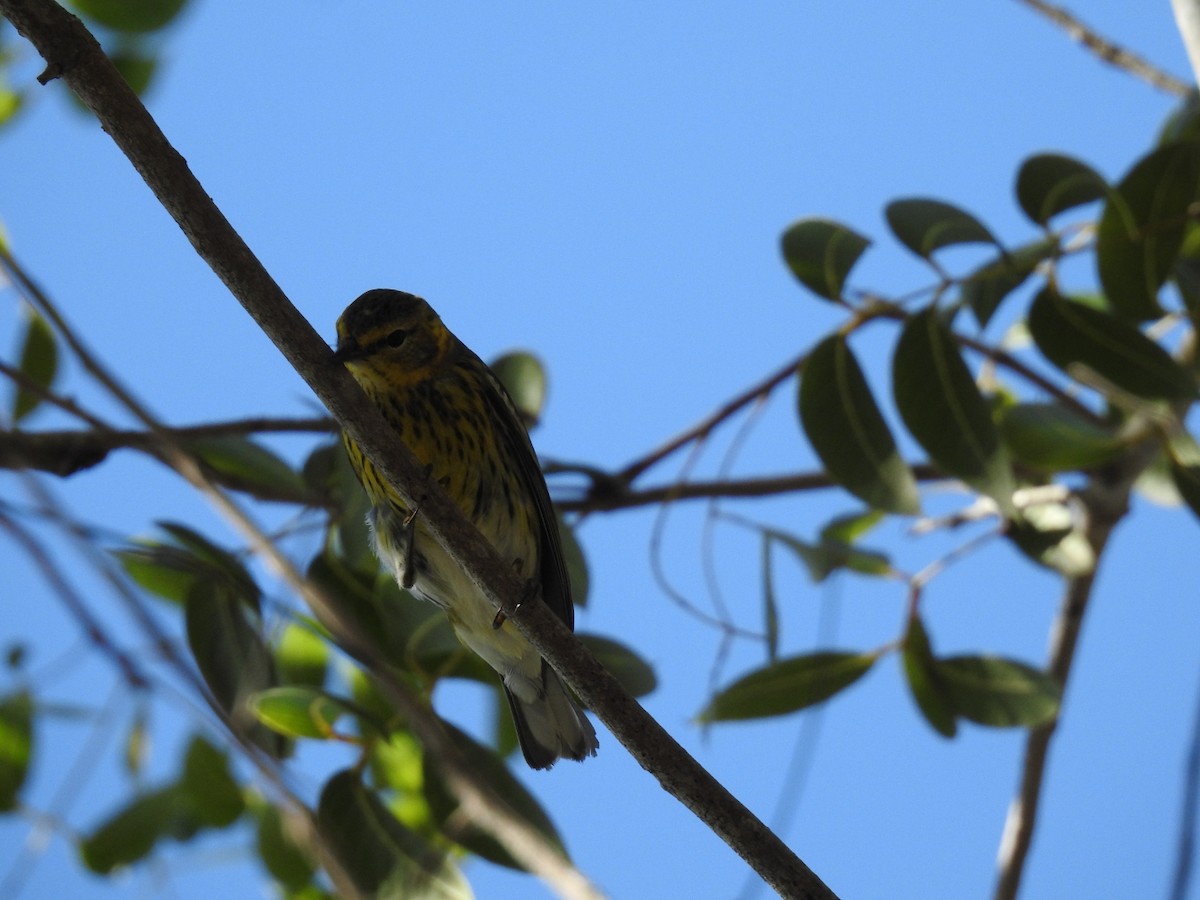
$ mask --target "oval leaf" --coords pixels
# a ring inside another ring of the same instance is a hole
[[[6,696],[0,702],[0,812],[6,812],[15,808],[18,796],[27,776],[33,741],[33,704],[30,696],[25,691]]]
[[[53,331],[47,321],[35,311],[30,310],[19,356],[19,371],[34,385],[47,390],[51,387],[56,376],[58,360],[57,347]],[[42,398],[39,393],[18,386],[15,391],[11,418],[14,423],[19,422],[31,413],[41,402]]]
[[[928,260],[935,251],[947,246],[969,243],[989,243],[1000,246],[989,230],[971,214],[953,205],[931,198],[906,198],[890,202],[884,211],[889,226],[900,242],[918,256]]]
[[[256,833],[256,847],[258,856],[273,878],[294,895],[311,882],[316,866],[304,843],[297,839],[290,824],[290,815],[274,806],[265,806],[258,814],[258,823]],[[294,830],[302,835],[303,825]]]
[[[326,680],[330,650],[327,641],[313,630],[317,626],[307,627],[293,621],[285,627],[274,650],[275,662],[281,681],[287,684],[321,688]]]
[[[245,605],[225,586],[215,582],[199,582],[188,594],[185,610],[185,621],[188,644],[200,672],[218,704],[230,717],[236,727],[242,728],[265,751],[277,757],[285,753],[282,738],[259,725],[246,705],[247,697],[271,686],[274,681],[273,660],[262,639],[248,618]]]
[[[338,719],[347,714],[353,715],[376,731],[382,730],[370,721],[363,712],[350,702],[320,690],[299,686],[282,686],[268,689],[251,695],[247,700],[248,706],[261,723],[277,733],[287,737],[297,738],[328,739],[335,736],[334,727]]]
[[[347,770],[334,775],[324,786],[318,803],[317,820],[326,845],[358,889],[367,896],[387,900],[415,897],[461,900],[472,895],[460,872],[443,853],[437,851],[418,835],[402,825],[353,771]]]
[[[636,697],[643,697],[657,688],[657,679],[653,667],[629,648],[617,641],[597,635],[582,633],[578,637],[629,693]]]
[[[544,367],[537,357],[527,352],[511,352],[501,356],[492,362],[489,367],[505,388],[517,409],[527,429],[533,428],[539,420],[544,407],[547,389],[547,380]]]
[[[1072,366],[1084,366],[1125,392],[1149,399],[1182,399],[1195,395],[1196,387],[1193,377],[1174,360],[1166,350],[1140,332],[1135,326],[1088,305],[1068,300],[1049,287],[1035,298],[1028,315],[1029,331],[1038,348],[1049,360],[1070,375]]]
[[[1123,450],[1124,444],[1113,431],[1086,419],[1068,408],[1055,404],[1022,403],[1005,408],[1000,415],[1000,433],[1011,455],[1020,462],[1043,471],[1056,472],[1090,468],[1110,461]]]
[[[874,508],[907,515],[916,515],[920,508],[916,482],[909,468],[900,457],[891,433],[876,404],[860,367],[843,336],[835,335],[824,340],[811,352],[803,368],[799,388],[799,413],[804,430],[827,471],[834,480]]]
[[[200,823],[206,827],[223,828],[233,824],[241,815],[245,807],[241,789],[231,776],[227,756],[202,737],[192,738],[185,755],[184,770],[179,786]]]
[[[509,808],[543,836],[550,845],[566,854],[561,839],[551,820],[537,800],[517,779],[498,755],[449,723],[443,723],[446,730],[469,766]],[[489,861],[514,869],[524,870],[495,839],[492,835],[457,816],[459,804],[443,781],[439,767],[427,752],[423,757],[423,776],[425,796],[435,821],[455,842]],[[446,827],[453,822],[453,831]]]
[[[803,285],[821,297],[835,301],[843,301],[842,292],[848,274],[870,243],[868,239],[838,222],[819,218],[810,218],[795,222],[784,233],[781,240],[782,253],[790,270]]]
[[[1003,511],[1010,511],[1013,481],[1008,462],[991,417],[989,405],[978,389],[949,331],[941,322],[935,309],[931,307],[911,317],[904,326],[893,357],[893,383],[897,406],[908,429],[940,468],[995,499]]]
[[[1098,228],[1096,256],[1100,281],[1113,308],[1122,317],[1135,321],[1143,321],[1161,316],[1164,312],[1158,302],[1159,289],[1170,274],[1180,249],[1188,219],[1187,209],[1197,197],[1200,186],[1200,142],[1181,141],[1161,147],[1139,161],[1110,195]]]
[[[138,0],[134,2],[127,0],[72,0],[72,5],[85,15],[106,27],[119,31],[134,33],[150,32],[160,29],[172,21],[185,5],[188,0]]]
[[[1034,223],[1045,226],[1054,215],[1105,198],[1109,187],[1104,179],[1086,164],[1067,156],[1056,154],[1038,154],[1025,160],[1019,169],[1016,185],[1017,199],[1023,211]]]
[[[79,848],[85,866],[97,874],[108,874],[116,868],[138,861],[149,854],[159,839],[169,837],[176,832],[181,803],[179,791],[172,787],[141,795],[102,824],[81,842]]]
[[[957,722],[955,713],[940,677],[927,633],[919,618],[914,618],[910,623],[903,643],[903,663],[908,684],[919,709],[932,727],[944,737],[955,737],[957,730]]]
[[[301,503],[311,503],[315,498],[302,477],[276,455],[264,447],[244,437],[229,436],[190,440],[186,444],[187,449],[218,477],[222,484],[233,489],[250,493],[259,499]]]
[[[743,677],[716,695],[698,717],[701,722],[729,721],[760,718],[787,714],[822,702],[855,682],[869,670],[877,659],[875,653],[825,652],[794,657],[776,662]]]
[[[958,715],[980,724],[997,727],[1036,727],[1052,721],[1058,714],[1061,691],[1060,686],[1048,675],[1020,662],[992,656],[959,656],[941,660],[937,665],[937,671],[951,704]]]

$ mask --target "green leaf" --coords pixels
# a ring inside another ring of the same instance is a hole
[[[316,870],[315,864],[304,844],[295,836],[290,815],[271,805],[267,805],[259,812],[256,833],[256,847],[258,855],[272,877],[290,892],[296,892],[309,885]]]
[[[375,732],[383,732],[382,726],[373,722],[366,712],[350,701],[317,689],[299,686],[280,686],[251,695],[247,700],[248,705],[260,722],[279,734],[293,738],[308,738],[325,740],[335,736],[334,725],[344,715],[351,715]]]
[[[468,765],[511,810],[542,835],[546,842],[566,854],[561,839],[551,820],[534,796],[521,784],[498,755],[449,723],[444,723],[447,732]],[[487,860],[513,869],[524,870],[491,834],[471,824],[469,817],[459,815],[459,804],[443,780],[438,764],[427,752],[423,757],[423,777],[426,799],[435,821],[447,836],[465,848]]]
[[[227,756],[203,738],[198,736],[192,739],[185,754],[184,770],[179,786],[201,825],[211,828],[225,828],[237,821],[245,808],[241,790],[230,774]]]
[[[1099,225],[1096,250],[1099,278],[1105,293],[1117,314],[1138,323],[1164,314],[1158,302],[1159,289],[1170,274],[1181,246],[1188,219],[1188,208],[1196,198],[1200,184],[1200,142],[1182,141],[1161,147],[1139,161],[1110,195]]]
[[[774,577],[771,550],[774,541],[764,532],[761,542],[761,560],[763,587],[763,608],[764,630],[768,661],[775,662],[778,658],[779,628],[778,607],[774,584]]]
[[[590,588],[590,578],[586,558],[572,528],[560,514],[556,515],[564,561],[570,582],[574,604],[579,607],[586,606]]]
[[[927,260],[939,249],[953,245],[969,243],[989,243],[1000,246],[989,230],[972,215],[953,205],[931,198],[904,198],[889,203],[884,212],[889,226],[899,241],[915,254]]]
[[[1193,376],[1176,362],[1166,350],[1140,332],[1135,326],[1089,306],[1066,299],[1049,287],[1035,298],[1028,315],[1029,331],[1038,348],[1049,360],[1070,375],[1074,366],[1084,366],[1122,390],[1146,399],[1182,399],[1196,395],[1196,385]]]
[[[33,384],[47,390],[52,386],[57,372],[58,355],[54,332],[46,320],[30,308],[20,350],[18,370]],[[41,404],[41,396],[35,392],[19,387],[15,389],[12,411],[12,421],[17,424]]]
[[[540,360],[530,352],[516,351],[502,355],[492,362],[489,367],[508,393],[527,429],[532,429],[538,422],[544,408],[547,389],[547,379],[544,367]]]
[[[597,635],[581,633],[578,637],[629,693],[636,697],[646,696],[657,688],[657,679],[653,667],[628,647],[615,640]]]
[[[171,545],[145,541],[142,545],[113,551],[122,567],[133,581],[148,592],[173,602],[182,604],[193,585],[202,580],[221,580],[227,574],[221,568],[187,550]]]
[[[1069,408],[1058,404],[1022,403],[1004,408],[1000,414],[1000,433],[1008,450],[1014,458],[1024,464],[1043,471],[1051,472],[1087,469],[1110,461],[1124,450],[1124,444],[1114,431],[1086,419]]]
[[[224,436],[189,440],[185,445],[201,462],[216,474],[225,486],[252,494],[260,499],[307,504],[315,499],[303,478],[274,453],[247,438],[236,436]]]
[[[186,5],[186,0],[123,0],[71,0],[71,4],[87,17],[108,28],[127,33],[143,33],[159,30],[171,22]]]
[[[904,326],[893,357],[893,383],[897,407],[908,429],[942,471],[963,481],[995,499],[1006,514],[1010,509],[1014,485],[1007,458],[992,420],[990,406],[981,394],[959,352],[951,334],[939,318],[936,309],[930,307],[911,317]]]
[[[24,106],[25,96],[23,92],[14,90],[0,83],[0,126],[6,125],[14,119],[16,115]]]
[[[1183,433],[1173,438],[1168,445],[1166,454],[1171,480],[1180,498],[1196,516],[1200,517],[1200,447],[1190,435]]]
[[[961,283],[961,301],[969,306],[981,328],[985,328],[1003,300],[1024,283],[1041,262],[1055,255],[1059,250],[1057,240],[1053,238],[1046,238],[1036,242],[1025,245],[1009,253],[1002,254],[976,270]]]
[[[358,889],[368,896],[382,900],[408,900],[412,898],[438,898],[442,900],[460,900],[472,896],[469,887],[457,868],[419,836],[402,825],[352,771],[346,770],[333,776],[322,789],[316,817],[325,843]]]
[[[820,537],[822,541],[830,541],[842,544],[851,544],[875,528],[884,518],[883,512],[873,509],[865,511],[839,515],[829,521],[820,531]]]
[[[285,627],[275,648],[275,664],[281,680],[284,684],[299,685],[319,688],[324,685],[327,675],[330,649],[326,639],[314,631],[315,625],[311,627],[293,621]]]
[[[789,269],[802,284],[822,298],[843,302],[842,290],[850,271],[870,243],[868,239],[838,222],[817,218],[798,220],[784,232],[781,241],[782,252]]]
[[[1039,154],[1028,158],[1022,164],[1017,175],[1016,192],[1020,207],[1034,223],[1044,226],[1059,213],[1105,198],[1109,188],[1104,179],[1086,164],[1067,156],[1056,154]]]
[[[1092,572],[1095,566],[1095,553],[1086,535],[1083,522],[1064,501],[1050,501],[1024,505],[1021,509],[1019,517],[1009,522],[1005,534],[1021,551],[1036,562],[1071,578],[1080,577]]]
[[[26,692],[17,692],[0,699],[0,812],[8,812],[16,807],[18,795],[26,780],[33,746],[33,705],[31,697]]]
[[[157,70],[158,62],[154,57],[144,55],[131,48],[127,48],[109,55],[111,60],[118,71],[135,93],[140,96],[146,92]]]
[[[780,660],[743,677],[717,694],[699,716],[701,723],[761,718],[787,714],[822,702],[855,682],[869,670],[877,659],[877,654],[826,651]]]
[[[928,635],[920,619],[914,617],[910,622],[904,639],[903,650],[903,661],[906,677],[915,702],[930,725],[944,737],[953,738],[957,732],[957,722],[955,712],[939,673],[937,662],[933,655]]]
[[[167,532],[177,543],[203,560],[210,563],[222,572],[227,587],[239,597],[253,612],[258,613],[261,593],[256,583],[247,570],[235,556],[212,542],[195,530],[179,523],[161,520],[156,522],[157,526]]]
[[[938,672],[956,714],[980,724],[996,727],[1035,727],[1052,722],[1058,713],[1061,693],[1060,686],[1048,675],[1020,662],[992,656],[959,656],[940,660]]]
[[[283,756],[285,745],[281,738],[259,725],[246,705],[248,696],[266,689],[274,684],[273,660],[263,640],[249,619],[246,607],[229,588],[217,583],[201,582],[194,586],[186,599],[185,620],[188,644],[200,672],[218,704],[231,718],[235,726],[244,730],[250,738],[267,752],[276,757]]]
[[[764,537],[777,541],[796,555],[805,566],[811,579],[816,583],[820,583],[837,571],[845,569],[869,576],[887,576],[893,571],[888,557],[882,553],[858,548],[844,541],[824,536],[819,543],[808,543],[784,532],[772,529],[764,529]]]
[[[174,786],[142,794],[113,815],[82,841],[79,848],[85,867],[98,874],[107,875],[118,867],[131,864],[147,856],[159,840],[173,835],[186,834],[188,829],[181,817],[182,802],[179,791]]]
[[[910,516],[919,512],[919,498],[915,480],[897,450],[893,437],[876,404],[860,367],[843,336],[835,335],[824,340],[810,353],[800,378],[798,407],[802,425],[816,452],[832,478],[872,507]]]

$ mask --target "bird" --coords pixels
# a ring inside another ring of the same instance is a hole
[[[487,365],[445,326],[425,299],[399,290],[373,289],[356,298],[338,318],[335,360],[346,368],[410,450],[498,552],[526,582],[532,602],[543,602],[570,628],[574,628],[574,605],[554,508],[535,452],[513,400]],[[599,748],[595,730],[556,672],[429,533],[420,517],[419,502],[411,509],[384,480],[356,442],[344,431],[342,437],[352,468],[370,500],[369,520],[377,554],[403,588],[443,608],[459,640],[499,674],[524,758],[532,769],[548,769],[561,758],[583,761]]]

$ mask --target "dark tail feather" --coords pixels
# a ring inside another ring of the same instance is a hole
[[[558,676],[550,666],[543,661],[542,694],[531,702],[517,696],[505,685],[505,693],[509,703],[522,752],[529,766],[534,769],[548,769],[561,757],[580,761],[596,753],[598,741],[591,723],[569,694]]]

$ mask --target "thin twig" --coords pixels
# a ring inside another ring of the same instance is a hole
[[[1158,89],[1179,97],[1186,97],[1192,86],[1165,71],[1138,55],[1105,38],[1066,9],[1040,0],[1018,0],[1022,3],[1047,18],[1103,61],[1143,80]]]
[[[132,658],[119,647],[81,597],[67,581],[44,547],[29,531],[5,514],[0,511],[0,525],[24,550],[25,554],[41,571],[44,578],[82,629],[90,642],[106,657],[113,662],[130,688],[141,691],[148,687],[149,681]]]
[[[637,490],[588,494],[578,499],[556,499],[556,506],[565,512],[591,513],[608,512],[675,501],[714,498],[752,498],[772,497],[787,493],[809,491],[840,487],[824,471],[814,471],[803,473],[742,479],[686,482]],[[918,463],[911,466],[912,473],[918,481],[945,480],[946,476],[928,463]]]
[[[1176,863],[1170,896],[1172,900],[1186,900],[1189,894],[1195,853],[1197,816],[1200,805],[1200,703],[1198,703],[1193,719],[1191,739],[1184,767],[1183,797],[1176,851]]]

